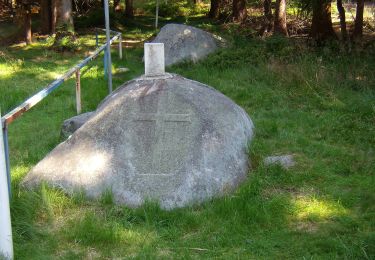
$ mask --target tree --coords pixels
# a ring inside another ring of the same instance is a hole
[[[283,35],[288,36],[287,26],[286,19],[286,0],[276,0],[275,18],[274,21],[274,32],[278,34],[282,34]]]
[[[272,31],[273,27],[273,17],[272,13],[271,0],[264,0],[263,4],[264,10],[265,23],[264,28],[262,31],[262,35],[264,32],[268,32]]]
[[[241,23],[245,21],[247,17],[246,0],[233,0],[232,11],[233,20],[236,21],[241,22]]]
[[[210,9],[208,16],[211,18],[217,18],[219,15],[220,5],[220,1],[222,0],[211,0]]]
[[[55,0],[56,4],[56,8],[57,12],[56,17],[56,25],[57,31],[65,31],[74,32],[74,28],[72,12],[72,1],[70,0]]]
[[[24,10],[24,32],[26,44],[30,44],[32,43],[32,39],[31,20],[31,10],[28,8]]]
[[[356,16],[355,21],[354,29],[353,34],[353,40],[359,40],[362,38],[363,32],[363,20],[364,4],[364,0],[357,0]]]
[[[57,9],[57,5],[56,0],[40,0],[40,14],[41,26],[41,30],[43,34],[52,34],[56,32],[56,25]]]
[[[339,13],[340,21],[340,27],[342,39],[344,42],[347,41],[348,36],[347,33],[346,18],[345,14],[345,10],[342,3],[342,0],[337,0],[337,8]]]
[[[125,15],[130,18],[134,17],[133,2],[133,0],[125,0]]]
[[[44,34],[50,34],[52,31],[51,24],[52,26],[52,4],[51,0],[41,0],[40,3],[40,9],[41,27],[41,32]]]
[[[16,11],[18,23],[21,24],[23,30],[22,34],[22,38],[25,40],[26,44],[28,44],[32,43],[32,30],[31,26],[32,22],[31,17],[31,12],[32,6],[33,6],[37,3],[35,3],[30,0],[18,0],[16,3]]]
[[[72,13],[72,0],[52,0],[52,11],[53,15],[52,24],[52,31],[56,33],[53,46],[58,50],[63,51],[67,50],[71,50],[75,48],[76,36],[74,30],[74,26]]]
[[[331,11],[331,0],[315,0],[313,4],[313,15],[310,35],[316,42],[321,43],[327,40],[336,38],[336,36],[332,26]]]
[[[59,0],[51,0],[51,29],[50,27],[51,31],[51,35],[52,34],[56,33],[57,15],[57,1]]]

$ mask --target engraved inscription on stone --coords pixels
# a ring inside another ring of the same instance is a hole
[[[169,105],[167,95],[160,94],[159,99],[157,104],[156,113],[136,113],[134,120],[136,124],[137,138],[135,145],[136,157],[135,164],[139,174],[159,175],[176,174],[185,171],[185,167],[191,143],[189,130],[191,123],[191,116],[189,111],[178,113],[172,113],[168,111]],[[137,158],[142,158],[141,160]]]

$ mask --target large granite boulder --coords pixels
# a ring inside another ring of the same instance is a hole
[[[232,190],[247,176],[249,165],[247,146],[253,135],[253,124],[245,111],[224,95],[209,86],[172,74],[164,74],[163,59],[162,44],[149,44],[145,58],[147,75],[128,82],[107,97],[85,123],[67,140],[60,144],[32,169],[22,183],[30,187],[38,186],[41,182],[46,182],[69,193],[83,189],[89,197],[97,198],[110,189],[117,203],[133,206],[139,206],[146,200],[158,201],[161,207],[167,209],[181,207],[222,195]],[[155,57],[155,63],[150,62],[149,57]]]
[[[219,45],[219,41],[211,34],[207,32],[200,29],[194,27],[181,24],[168,24],[162,27],[157,37],[151,42],[156,43],[164,43],[165,49],[165,65],[168,66],[186,60],[195,62],[213,52],[217,49]]]

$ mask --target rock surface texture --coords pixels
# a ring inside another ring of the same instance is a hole
[[[165,49],[165,65],[167,66],[186,60],[195,62],[213,52],[218,48],[218,42],[213,35],[207,32],[197,28],[190,26],[179,24],[168,24],[162,27],[157,37],[151,42],[156,43],[164,43]]]
[[[89,197],[98,198],[104,191],[111,190],[116,202],[130,206],[139,206],[147,199],[158,201],[162,208],[169,209],[188,205],[221,195],[234,189],[247,175],[249,167],[247,148],[253,134],[253,123],[244,110],[228,98],[209,86],[172,74],[166,74],[161,77],[155,78],[141,77],[126,83],[105,99],[99,106],[94,115],[66,141],[60,144],[32,169],[23,182],[27,187],[33,187],[44,181],[69,193],[82,188]]]

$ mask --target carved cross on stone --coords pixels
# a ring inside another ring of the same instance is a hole
[[[167,94],[159,93],[158,98],[156,113],[137,113],[135,119],[139,124],[139,128],[141,140],[137,140],[138,149],[137,153],[143,157],[144,161],[138,161],[137,165],[139,174],[165,175],[170,174],[175,174],[181,171],[185,167],[186,159],[191,141],[187,132],[191,123],[191,116],[189,110],[185,113],[173,113],[169,111],[173,109]]]

